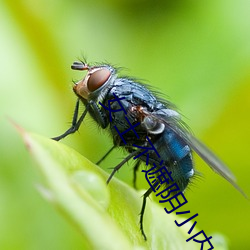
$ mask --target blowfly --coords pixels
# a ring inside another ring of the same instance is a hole
[[[132,158],[136,159],[134,167],[134,186],[136,178],[136,172],[142,163],[159,169],[161,165],[165,165],[182,192],[184,191],[194,176],[195,172],[192,156],[192,151],[194,151],[216,172],[229,182],[244,195],[242,191],[236,183],[236,179],[232,173],[221,160],[216,157],[208,148],[191,134],[182,120],[174,105],[167,101],[157,97],[157,94],[150,90],[148,86],[128,77],[119,77],[117,69],[108,64],[98,65],[91,66],[84,62],[74,62],[71,68],[74,70],[81,70],[87,72],[85,77],[73,86],[73,90],[77,97],[75,109],[71,127],[63,134],[52,139],[58,141],[78,130],[87,113],[89,113],[96,123],[103,129],[107,129],[113,138],[113,146],[98,163],[99,163],[116,147],[123,147],[129,153],[122,162],[115,167],[107,181],[108,184],[115,173],[128,161]],[[143,202],[140,217],[140,228],[145,240],[146,236],[143,229],[143,217],[146,204],[146,199],[152,191],[151,186],[143,196]],[[79,106],[81,102],[86,107],[83,113],[79,115]],[[166,186],[170,186],[173,182],[170,181]]]

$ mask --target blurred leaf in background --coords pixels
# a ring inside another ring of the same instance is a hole
[[[35,2],[29,1],[0,1],[0,64],[1,68],[0,83],[0,152],[1,156],[0,171],[0,249],[71,249],[82,244],[81,236],[48,204],[39,195],[33,186],[41,178],[31,166],[31,162],[20,139],[6,118],[10,117],[27,129],[51,138],[67,130],[72,117],[75,99],[72,89],[72,81],[83,77],[81,72],[70,71],[70,64],[83,54],[87,56],[89,62],[105,60],[113,64],[127,68],[122,73],[144,79],[167,96],[179,107],[186,121],[196,135],[201,139],[228,164],[237,177],[239,185],[250,195],[249,177],[250,173],[248,156],[250,136],[249,126],[250,92],[250,2],[245,0],[234,1],[228,0],[198,2],[193,0],[161,1],[154,2],[143,0],[131,1],[57,1],[40,0]],[[249,235],[250,205],[240,194],[196,158],[197,167],[204,177],[194,182],[186,194],[191,210],[199,213],[198,226],[208,232],[220,232],[228,238],[230,249],[250,249]],[[95,162],[109,149],[111,142],[103,131],[98,130],[91,119],[86,119],[79,132],[62,141]],[[117,150],[101,165],[106,170],[119,162],[124,153]],[[132,166],[128,165],[121,170],[117,177],[131,184]],[[141,176],[140,188],[147,188]]]
[[[200,245],[191,240],[187,244],[186,239],[191,237],[186,233],[192,226],[191,222],[179,228],[173,223],[176,219],[181,220],[172,214],[168,216],[160,206],[149,201],[144,219],[144,226],[147,233],[147,242],[143,239],[138,222],[138,213],[141,207],[141,197],[143,193],[137,192],[129,186],[114,178],[108,187],[106,181],[109,175],[75,151],[64,145],[43,137],[28,133],[19,128],[23,139],[31,155],[34,159],[43,177],[45,185],[39,185],[39,190],[47,201],[54,205],[77,230],[82,236],[83,240],[82,245],[77,248],[84,249],[113,250],[120,249],[128,250],[159,249],[169,249],[173,250],[184,249],[200,249]],[[192,236],[200,231],[196,228],[192,233]],[[218,242],[213,242],[214,247],[218,246]],[[225,246],[221,249],[226,250]]]

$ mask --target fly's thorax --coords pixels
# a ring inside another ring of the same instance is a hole
[[[149,132],[147,133],[154,134],[160,134],[164,131],[165,127],[165,125],[161,122],[160,122],[153,117],[147,116],[143,119],[142,124],[142,126]]]
[[[143,127],[151,134],[162,134],[165,128],[165,124],[166,124],[172,119],[180,119],[180,117],[179,113],[171,109],[166,109],[166,108],[153,112],[149,112],[143,108],[140,108],[142,109],[138,111],[142,114],[143,114],[143,119],[141,120],[142,124]]]
[[[105,65],[101,66],[96,66],[90,67],[86,66],[81,70],[88,70],[88,71],[85,77],[74,85],[73,89],[75,93],[80,99],[84,99],[88,101],[91,100],[97,101],[95,100],[101,101],[105,92],[105,88],[114,82],[117,76],[114,68],[108,65]]]

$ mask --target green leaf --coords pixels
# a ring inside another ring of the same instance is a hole
[[[39,190],[47,200],[53,204],[81,233],[84,240],[84,244],[82,249],[121,250],[138,249],[200,249],[200,244],[191,241],[185,242],[190,237],[187,233],[192,224],[188,224],[182,227],[177,227],[173,220],[183,221],[184,219],[180,217],[176,218],[172,215],[167,215],[162,207],[148,199],[144,220],[144,227],[148,240],[145,242],[139,229],[139,215],[142,201],[141,197],[143,193],[135,190],[115,178],[112,179],[109,185],[106,185],[108,174],[85,158],[74,150],[58,142],[33,134],[24,131],[19,128],[25,143],[30,153],[38,164],[39,169],[43,175],[46,187],[39,185]],[[194,232],[198,232],[197,228]]]

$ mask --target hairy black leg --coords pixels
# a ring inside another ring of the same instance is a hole
[[[64,133],[62,135],[52,138],[54,140],[58,141],[72,133],[76,132],[79,128],[82,122],[88,111],[88,105],[85,110],[82,114],[78,121],[77,122],[78,117],[79,107],[79,99],[78,99],[75,107],[72,123],[71,127]]]
[[[99,161],[95,164],[98,165],[111,153],[115,147],[116,146],[112,146],[112,147]]]
[[[89,101],[89,106],[90,106],[93,113],[95,114],[95,118],[97,122],[103,129],[107,127],[108,123],[107,117],[103,114],[97,104],[98,103],[96,103],[92,100]]]
[[[115,167],[114,168],[107,181],[107,185],[108,184],[116,172],[127,162],[134,156],[137,154],[138,154],[139,151],[137,151],[139,150],[135,151],[131,153],[120,163]]]
[[[140,161],[137,161],[135,165],[134,164],[133,173],[133,186],[136,190],[137,189],[136,186],[137,172],[141,163]]]
[[[140,229],[145,241],[147,240],[147,238],[143,228],[143,219],[146,206],[146,201],[147,197],[151,194],[152,190],[150,187],[144,194],[143,197],[143,201],[141,210],[140,215]]]

